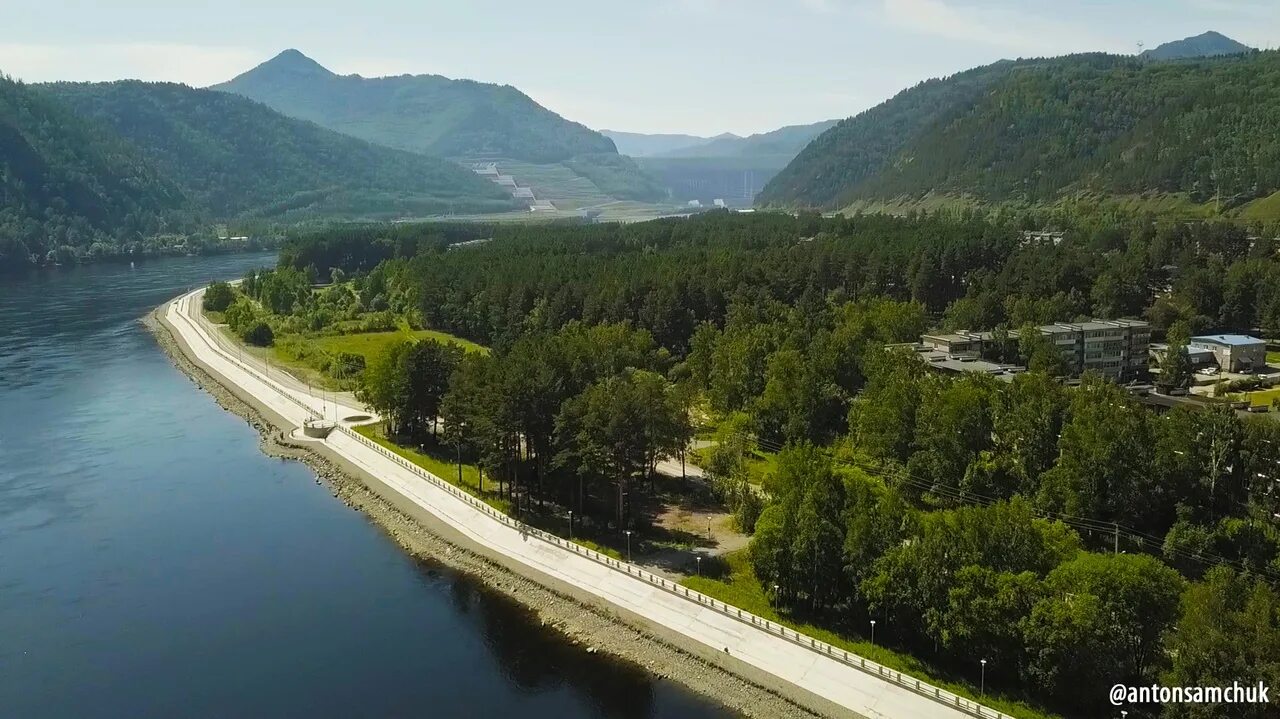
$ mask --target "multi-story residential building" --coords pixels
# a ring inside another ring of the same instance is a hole
[[[1039,331],[1049,337],[1062,355],[1070,375],[1078,376],[1087,371],[1093,371],[1116,380],[1124,380],[1145,374],[1149,368],[1150,325],[1142,320],[1094,320],[1080,323],[1060,323],[1038,327]],[[979,356],[992,340],[992,333],[960,331],[953,333],[923,335],[920,343],[954,357]],[[1010,336],[1017,339],[1018,331],[1010,331]]]
[[[1072,375],[1080,375],[1087,371],[1094,371],[1114,379],[1127,379],[1146,372],[1149,368],[1150,325],[1141,320],[1094,320],[1080,323],[1062,323],[1040,327],[1041,332],[1049,336],[1058,347]]]

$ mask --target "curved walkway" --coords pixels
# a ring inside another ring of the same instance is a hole
[[[578,590],[582,594],[630,613],[702,647],[704,656],[723,652],[737,661],[821,698],[848,715],[879,719],[955,719],[966,717],[1009,719],[1006,715],[725,604],[656,575],[524,525],[361,436],[342,423],[324,441],[326,448],[373,476],[474,543]],[[204,323],[199,304],[201,289],[172,300],[161,312],[162,319],[184,341],[179,343],[232,390],[245,393],[297,427],[325,412],[323,399],[298,389],[282,372],[272,372],[270,377],[223,344],[217,330]],[[367,412],[344,403],[339,414]],[[332,418],[335,406],[329,400],[327,410]]]

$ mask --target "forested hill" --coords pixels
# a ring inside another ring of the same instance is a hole
[[[840,122],[814,139],[767,185],[757,202],[768,205],[835,207],[845,195],[884,168],[902,149],[932,126],[943,121],[954,108],[971,106],[988,87],[1011,71],[1015,63],[1002,62],[960,73],[947,78],[929,80],[904,91],[878,106]]]
[[[1154,60],[1171,60],[1239,54],[1255,51],[1252,48],[1214,31],[1210,31],[1200,35],[1166,43],[1142,53],[1142,57]]]
[[[1240,56],[1166,63],[1100,54],[992,65],[922,84],[873,109],[840,124],[814,141],[773,181],[760,198],[761,204],[842,207],[859,200],[918,199],[942,194],[982,203],[1021,202],[1041,205],[1084,194],[1103,196],[1165,195],[1229,210],[1280,191],[1280,53],[1264,52]]]
[[[168,215],[189,204],[179,187],[149,164],[140,152],[113,133],[82,119],[42,91],[0,75],[0,271],[61,246],[86,247],[107,236],[135,236],[156,231]]]
[[[47,91],[86,118],[110,127],[136,146],[153,165],[176,182],[197,207],[215,217],[276,217],[293,215],[384,216],[443,214],[451,211],[510,210],[510,199],[498,188],[451,162],[370,144],[279,113],[263,105],[238,96],[174,84],[122,81],[102,84],[62,83],[45,86]]]
[[[580,155],[617,152],[611,139],[546,109],[515,88],[433,75],[406,75],[377,78],[336,75],[296,50],[287,50],[271,60],[213,89],[239,94],[264,103],[288,115],[304,119],[362,139],[400,149],[444,157],[499,157],[536,162],[559,162]]]

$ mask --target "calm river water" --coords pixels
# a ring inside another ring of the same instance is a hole
[[[0,281],[0,715],[7,717],[583,717],[725,717],[729,712],[669,682],[568,645],[538,626],[521,608],[454,572],[418,565],[362,516],[331,497],[304,465],[261,455],[254,429],[217,405],[168,362],[137,318],[188,286],[274,262],[270,255],[178,259],[74,269]]]

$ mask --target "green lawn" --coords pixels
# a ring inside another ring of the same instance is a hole
[[[314,386],[335,390],[353,390],[356,383],[354,379],[338,380],[323,370],[331,356],[343,352],[364,356],[367,363],[394,342],[406,340],[431,339],[457,345],[469,352],[488,353],[487,348],[464,339],[433,330],[403,330],[315,336],[292,334],[279,336],[269,351],[261,355],[284,367],[298,378]]]
[[[354,427],[355,431],[396,454],[406,459],[445,481],[461,488],[506,514],[511,514],[511,504],[507,499],[499,497],[494,489],[498,486],[490,481],[485,481],[483,493],[478,490],[480,483],[480,474],[478,466],[462,463],[462,480],[459,484],[458,462],[446,456],[448,452],[441,448],[424,447],[416,449],[400,445],[388,439],[385,434],[384,423],[379,423]]]
[[[462,463],[462,484],[458,480],[458,462],[450,456],[447,449],[429,446],[416,449],[395,443],[386,437],[383,422],[355,427],[355,431],[440,478],[476,497],[508,516],[514,516],[514,509],[510,500],[498,494],[496,482],[486,476],[482,493],[478,491],[480,472],[476,465]],[[562,518],[531,513],[522,518],[527,524],[564,538],[567,531]],[[575,537],[573,541],[580,545],[619,560],[623,560],[623,555],[619,550],[588,539]]]
[[[488,353],[488,349],[471,341],[442,332],[431,330],[394,330],[396,331],[358,333],[312,337],[304,339],[316,348],[330,353],[347,352],[361,355],[369,360],[397,341],[431,339],[448,344],[454,344],[469,352]]]
[[[754,574],[745,551],[724,555],[729,567],[729,574],[720,580],[703,577],[689,577],[681,581],[683,585],[801,633],[930,683],[1020,719],[1060,719],[1059,715],[1037,708],[1018,700],[993,694],[982,696],[970,684],[939,678],[939,670],[919,659],[861,639],[852,639],[819,627],[795,621],[781,614],[775,609],[761,584]]]
[[[1269,196],[1255,200],[1241,207],[1239,213],[1242,218],[1249,220],[1274,220],[1280,217],[1280,191]]]

